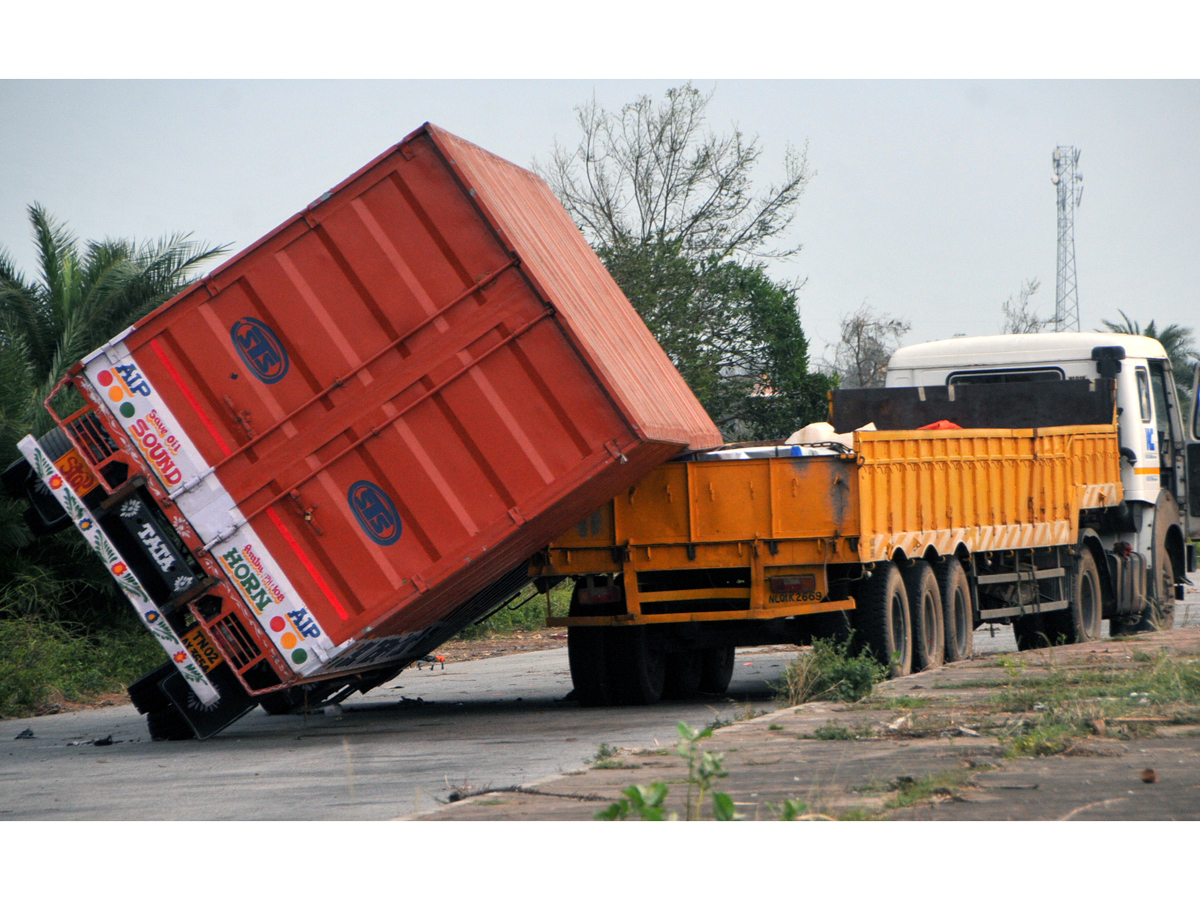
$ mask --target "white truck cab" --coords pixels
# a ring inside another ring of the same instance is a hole
[[[1110,563],[1113,613],[1128,612],[1145,604],[1136,597],[1123,597],[1118,577],[1131,550],[1142,556],[1154,580],[1173,582],[1172,596],[1180,596],[1186,573],[1195,569],[1195,549],[1186,539],[1200,537],[1200,455],[1200,416],[1196,412],[1198,371],[1193,376],[1192,408],[1186,416],[1179,408],[1171,364],[1161,343],[1148,337],[1116,333],[1045,333],[956,338],[919,344],[899,349],[892,357],[887,372],[886,387],[954,386],[961,384],[1001,383],[1113,378],[1116,382],[1124,500],[1120,514],[1105,522],[1089,524],[1087,531],[1102,545]],[[1173,612],[1162,608],[1159,625],[1166,624]],[[1153,579],[1148,594],[1156,593]]]

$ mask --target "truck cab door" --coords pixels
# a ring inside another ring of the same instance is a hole
[[[1181,502],[1181,507],[1187,512],[1187,530],[1189,538],[1194,539],[1200,538],[1200,363],[1196,363],[1193,375],[1191,406],[1188,416],[1186,458],[1186,473],[1184,490],[1187,496],[1186,502]]]
[[[1164,361],[1152,359],[1148,361],[1153,399],[1153,412],[1150,427],[1154,433],[1152,439],[1156,441],[1159,459],[1160,487],[1174,496],[1181,509],[1189,509],[1185,457],[1185,436],[1178,401],[1178,397],[1169,366]]]

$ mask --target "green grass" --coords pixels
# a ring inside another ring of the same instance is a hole
[[[953,769],[916,779],[905,777],[893,782],[890,787],[897,791],[896,796],[885,803],[885,809],[900,809],[907,808],[938,795],[951,795],[964,786],[969,780],[969,774],[963,770]]]
[[[997,696],[993,707],[999,711],[1022,714],[1021,720],[1002,729],[998,735],[1009,757],[1045,756],[1058,754],[1069,748],[1074,740],[1094,733],[1093,722],[1131,717],[1160,716],[1175,724],[1200,723],[1200,660],[1193,658],[1174,658],[1164,651],[1154,654],[1142,654],[1141,666],[1127,669],[1061,669],[1045,676],[1026,676],[1015,678]],[[1129,722],[1114,734],[1123,737],[1153,732],[1153,726]]]
[[[484,621],[471,625],[455,637],[462,640],[482,640],[498,635],[538,632],[544,630],[547,613],[545,595],[537,594],[531,585]],[[568,579],[553,589],[550,594],[550,609],[553,616],[567,616],[573,583]]]
[[[1047,722],[1036,725],[1028,731],[1014,737],[1006,748],[1005,755],[1010,758],[1023,757],[1051,756],[1063,752],[1082,731],[1080,726],[1071,722]]]
[[[814,730],[813,735],[817,740],[832,741],[849,741],[854,739],[855,735],[848,727],[832,723],[827,723]]]
[[[82,701],[101,693],[121,690],[165,661],[165,654],[148,632],[136,626],[127,630],[87,634],[62,624],[23,619],[0,619],[0,717],[21,717],[53,711],[59,701]]]
[[[620,748],[604,742],[599,745],[595,754],[587,761],[594,764],[598,764],[617,757],[621,752]]]
[[[921,709],[930,706],[933,702],[930,698],[908,697],[887,697],[868,700],[864,705],[868,708],[890,710],[906,710]]]

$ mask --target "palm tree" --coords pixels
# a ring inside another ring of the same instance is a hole
[[[201,246],[184,233],[142,243],[121,239],[90,240],[82,247],[74,234],[35,203],[28,208],[40,268],[37,279],[29,279],[17,269],[10,255],[0,247],[0,469],[5,468],[19,455],[14,444],[27,433],[43,434],[53,423],[41,404],[72,363],[182,290],[202,266],[224,252],[226,247]],[[46,605],[30,600],[35,595],[54,605],[50,598],[97,584],[89,565],[52,539],[31,546],[17,503],[0,501],[0,615]]]
[[[1153,319],[1144,329],[1122,311],[1118,309],[1123,321],[1118,324],[1104,319],[1103,323],[1111,332],[1146,336],[1158,340],[1163,346],[1171,363],[1176,385],[1181,410],[1191,411],[1191,375],[1193,366],[1200,358],[1193,341],[1193,328],[1171,323],[1159,332]],[[1185,412],[1185,426],[1188,416]]]

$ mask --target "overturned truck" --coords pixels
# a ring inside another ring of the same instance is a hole
[[[511,597],[531,580],[526,561],[565,528],[672,457],[721,443],[719,432],[545,184],[536,176],[427,124],[205,278],[73,366],[46,403],[58,427],[20,442],[22,458],[3,475],[9,493],[29,501],[27,519],[38,534],[73,525],[92,546],[170,659],[129,691],[155,738],[210,737],[258,704],[275,712],[381,683]]]

